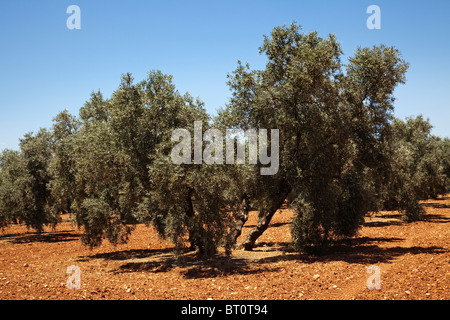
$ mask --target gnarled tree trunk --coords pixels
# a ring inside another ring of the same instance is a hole
[[[259,216],[258,221],[255,227],[250,231],[245,240],[240,245],[247,251],[251,251],[253,248],[256,241],[263,233],[268,227],[273,216],[282,205],[291,191],[285,187],[281,191],[280,189],[280,194],[278,198],[273,201],[269,208],[264,209],[259,212]]]
[[[249,206],[248,199],[246,195],[244,195],[242,201],[237,218],[235,225],[229,234],[229,236],[232,240],[234,245],[236,243],[239,236],[241,235],[243,226],[247,222],[248,218]]]

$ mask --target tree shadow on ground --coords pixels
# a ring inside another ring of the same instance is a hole
[[[423,219],[424,221],[434,223],[450,223],[450,218],[447,217],[443,215],[437,214],[426,214]]]
[[[280,266],[271,266],[259,264],[259,265],[242,258],[234,258],[221,256],[214,259],[210,259],[199,263],[197,262],[191,264],[186,270],[181,272],[185,278],[189,279],[208,278],[231,275],[250,275],[280,271]]]
[[[382,244],[401,242],[405,240],[400,238],[372,237],[361,237],[337,241],[320,254],[299,253],[294,251],[289,242],[263,242],[258,244],[252,252],[235,252],[234,256],[229,257],[219,254],[209,259],[200,259],[193,251],[186,251],[178,256],[173,255],[172,248],[160,249],[129,250],[97,254],[80,258],[87,260],[92,259],[100,259],[126,262],[110,272],[117,273],[148,272],[154,273],[166,272],[178,267],[180,273],[186,279],[209,278],[238,274],[243,275],[276,272],[281,268],[276,262],[290,261],[294,260],[303,263],[309,264],[319,262],[325,263],[337,261],[342,261],[353,264],[375,264],[392,262],[395,258],[408,254],[440,254],[450,252],[446,249],[439,247],[421,247],[417,246],[411,247],[392,246],[386,247]]]
[[[274,228],[281,227],[286,225],[290,225],[293,223],[289,222],[277,222],[279,223],[274,223],[270,224],[270,228]],[[243,226],[244,230],[246,228],[252,228],[256,227],[256,224],[248,224],[247,226],[247,224]]]
[[[385,214],[378,215],[374,217],[369,217],[364,223],[364,227],[382,227],[396,225],[406,225],[409,223],[405,221],[405,215],[400,213],[396,214],[389,213]],[[421,221],[432,223],[450,223],[450,218],[440,214],[425,213]],[[424,206],[429,207],[434,207],[436,204],[424,204]],[[441,204],[437,204],[439,205],[444,206]]]
[[[119,261],[123,260],[136,259],[148,258],[154,255],[160,255],[166,253],[172,253],[174,248],[164,248],[162,249],[138,249],[118,251],[99,253],[93,255],[80,257],[86,261],[90,259],[95,259],[114,260]]]
[[[382,243],[390,242],[388,243],[400,242],[404,240],[400,238],[389,238],[379,237],[377,238],[363,237],[361,238],[347,239],[335,242],[321,253],[312,254],[306,253],[283,254],[257,260],[260,263],[274,263],[279,261],[294,260],[305,263],[327,262],[342,261],[353,264],[367,264],[390,263],[396,258],[408,254],[441,254],[449,252],[447,249],[435,246],[429,247],[414,246],[410,247],[393,246],[385,247],[381,246]]]
[[[429,207],[437,209],[439,208],[440,209],[445,208],[443,209],[447,208],[450,208],[450,205],[445,204],[441,203],[422,203],[421,205],[425,207]]]
[[[279,270],[278,267],[272,267],[262,266],[256,269],[247,259],[228,257],[223,254],[218,254],[212,258],[204,259],[198,257],[196,252],[186,249],[180,255],[175,255],[173,248],[166,248],[162,249],[142,249],[118,251],[105,253],[101,253],[88,256],[80,256],[77,261],[87,261],[93,259],[101,259],[111,261],[121,261],[126,262],[110,272],[115,273],[147,272],[156,273],[169,271],[175,268],[181,268],[180,272],[185,279],[204,278],[208,278],[233,274],[254,274]]]
[[[406,222],[405,221],[397,220],[389,219],[391,220],[378,220],[368,221],[364,222],[364,227],[385,227],[389,226],[398,225],[398,226],[406,224]]]
[[[0,241],[4,240],[5,241],[16,244],[35,243],[56,243],[61,242],[76,241],[80,239],[80,235],[71,231],[60,231],[58,232],[28,233],[9,234],[0,236]]]

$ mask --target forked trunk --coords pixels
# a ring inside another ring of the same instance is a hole
[[[250,231],[245,240],[241,245],[246,251],[251,251],[253,248],[256,241],[263,233],[268,227],[273,216],[282,205],[290,192],[290,190],[282,190],[279,197],[273,201],[270,207],[259,212],[259,216],[258,221],[255,227]]]
[[[243,226],[247,222],[248,218],[249,207],[248,200],[246,195],[244,195],[240,206],[239,213],[236,219],[236,222],[233,229],[231,231],[229,235],[232,240],[233,246],[237,241],[238,237],[241,235]]]

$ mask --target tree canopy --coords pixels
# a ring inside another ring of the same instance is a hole
[[[214,117],[208,115],[201,100],[177,91],[171,76],[158,71],[150,71],[145,79],[136,84],[131,74],[123,74],[120,85],[110,98],[104,98],[100,91],[94,92],[75,117],[64,110],[54,118],[52,128],[28,134],[20,141],[20,151],[4,150],[0,156],[0,228],[13,223],[23,223],[39,232],[46,226],[56,226],[61,213],[71,213],[77,226],[83,230],[82,242],[92,247],[100,245],[105,238],[113,244],[124,243],[138,222],[153,225],[161,236],[174,242],[177,252],[187,247],[197,250],[201,256],[212,256],[221,246],[230,254],[252,209],[258,211],[258,222],[241,244],[244,249],[251,250],[257,239],[269,226],[272,217],[285,201],[294,214],[291,236],[293,247],[299,250],[320,250],[337,238],[354,236],[368,212],[381,209],[402,210],[409,221],[421,219],[424,213],[419,200],[447,193],[450,186],[450,141],[431,135],[432,124],[421,116],[401,120],[394,117],[395,87],[406,82],[407,63],[396,48],[383,45],[366,48],[358,47],[345,65],[342,61],[343,52],[334,34],[321,38],[317,32],[302,33],[300,25],[275,27],[269,36],[265,36],[259,51],[268,58],[264,70],[252,70],[250,66],[239,61],[235,70],[227,76],[232,98]],[[267,159],[270,153],[261,153],[262,146],[271,150],[271,160],[277,160],[275,174],[261,174],[268,161],[251,161],[252,139],[258,139],[259,159]],[[231,150],[233,155],[222,162],[200,163],[192,161],[199,147],[217,158]],[[177,149],[180,139],[188,139],[187,149]],[[232,142],[231,147],[219,141],[220,136]],[[185,162],[173,163],[174,152]],[[201,133],[196,131],[194,123],[201,123]],[[173,132],[178,129],[184,134],[174,137]],[[245,149],[245,158],[235,156]],[[200,134],[201,142],[195,142],[196,134]]]

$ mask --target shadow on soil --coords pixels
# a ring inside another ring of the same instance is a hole
[[[110,252],[102,253],[98,253],[93,255],[81,257],[80,261],[86,261],[92,259],[96,259],[113,260],[120,261],[132,259],[139,259],[148,258],[155,255],[168,254],[173,252],[173,248],[165,248],[163,249],[143,249],[127,250]]]
[[[280,222],[276,223],[270,224],[270,228],[283,227],[281,226],[290,225],[292,224],[289,222]],[[249,229],[256,227],[256,224],[248,224],[247,226],[247,224],[242,227],[244,228],[251,228]]]
[[[364,224],[365,227],[383,227],[395,225],[402,225],[406,224],[406,222],[399,220],[380,220],[376,221],[366,221]]]
[[[450,252],[446,249],[439,247],[406,247],[394,246],[386,248],[379,246],[384,243],[395,243],[405,240],[400,238],[375,238],[363,237],[338,241],[321,254],[295,253],[287,242],[267,242],[258,244],[248,255],[236,254],[230,258],[220,255],[207,260],[198,259],[195,252],[186,251],[176,258],[171,249],[149,250],[129,250],[98,254],[90,256],[80,257],[82,261],[93,259],[100,259],[114,261],[121,261],[125,262],[111,273],[150,272],[155,273],[169,271],[174,268],[181,268],[180,272],[186,279],[207,278],[237,274],[241,275],[274,272],[278,271],[281,267],[273,264],[278,262],[295,260],[301,263],[308,263],[341,261],[358,264],[373,264],[389,262],[398,257],[407,254],[440,254]],[[145,261],[132,261],[141,258]],[[261,258],[261,253],[266,256]]]
[[[367,227],[382,227],[396,225],[405,225],[409,224],[404,220],[404,214],[388,214],[378,215],[365,221],[364,226]],[[450,218],[443,215],[426,213],[423,217],[422,221],[429,223],[450,223]],[[426,207],[433,207],[437,204],[429,203],[427,204],[422,204]],[[440,207],[438,208],[443,208],[443,204],[438,204]]]
[[[421,205],[425,207],[438,208],[450,208],[450,205],[439,203],[424,203]]]
[[[363,264],[369,264],[388,263],[398,257],[408,254],[440,254],[449,252],[447,249],[435,246],[429,247],[422,247],[418,246],[408,247],[395,246],[385,247],[380,246],[383,243],[394,243],[403,241],[403,239],[397,238],[375,238],[364,237],[352,239],[344,240],[337,242],[328,248],[324,253],[315,255],[307,254],[298,254],[296,258],[305,263],[344,261],[348,263]],[[281,259],[277,257],[265,259],[265,262],[274,262]]]
[[[76,233],[69,231],[61,231],[59,232],[30,233],[10,234],[0,236],[0,241],[5,241],[10,242],[15,244],[34,243],[52,243],[74,241],[79,241],[80,235]]]
[[[427,222],[436,223],[450,223],[450,218],[446,217],[442,215],[436,214],[426,214],[423,220]]]
[[[186,279],[203,278],[208,278],[232,274],[254,274],[279,270],[278,267],[272,267],[262,266],[256,269],[247,259],[231,258],[222,255],[218,255],[209,259],[199,259],[194,251],[185,250],[177,257],[174,253],[172,248],[161,249],[129,250],[96,254],[88,256],[82,256],[76,261],[87,261],[93,259],[102,259],[108,261],[123,261],[124,263],[114,270],[109,271],[115,273],[145,272],[155,273],[169,271],[174,268],[178,267],[182,269],[181,273]]]
[[[242,275],[275,272],[282,268],[276,262],[291,261],[295,260],[301,263],[322,263],[340,261],[355,264],[369,264],[388,263],[401,256],[409,254],[413,255],[422,254],[441,254],[449,252],[448,249],[434,246],[428,247],[415,246],[411,247],[404,247],[400,245],[405,239],[396,237],[359,237],[334,242],[328,249],[320,254],[296,253],[288,242],[259,242],[251,252],[236,250],[230,258],[220,255],[210,259],[202,260],[197,257],[195,252],[189,251],[183,251],[177,258],[173,253],[173,248],[128,250],[103,253],[80,257],[80,261],[87,261],[93,259],[122,262],[119,266],[110,272],[117,273],[148,272],[156,273],[169,271],[175,268],[180,268],[180,272],[186,279],[209,278],[234,274]],[[377,227],[403,224],[402,215],[389,213],[385,215],[379,215],[377,220],[367,222],[364,227]],[[434,214],[426,214],[423,220],[429,223],[450,223],[450,218],[444,215]],[[425,203],[425,207],[447,208],[448,205],[437,203]],[[288,223],[271,224],[271,228],[283,226]],[[244,227],[251,228],[251,224]]]

